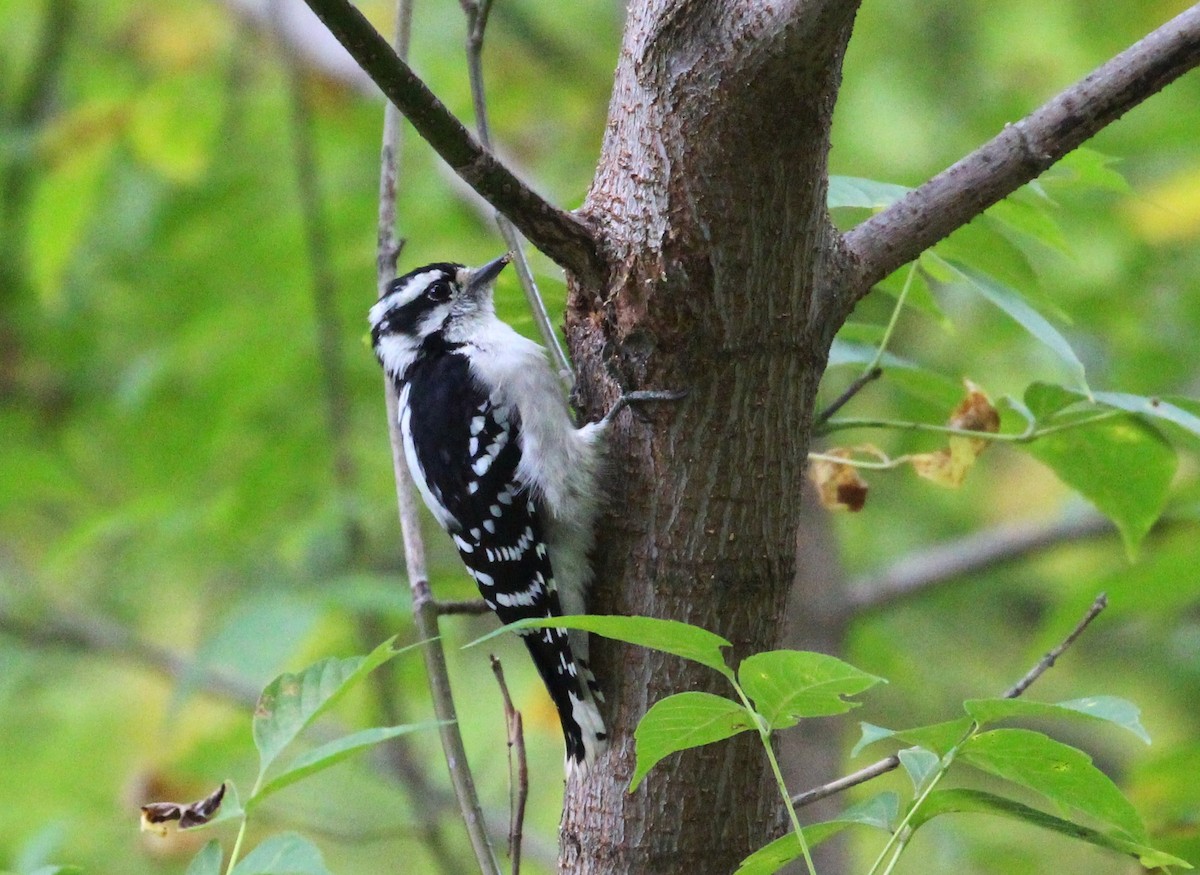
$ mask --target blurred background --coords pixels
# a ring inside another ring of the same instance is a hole
[[[292,2],[0,0],[0,868],[27,874],[46,862],[75,863],[94,873],[180,873],[207,835],[163,840],[137,833],[137,805],[150,800],[192,801],[228,778],[249,787],[257,763],[248,724],[256,692],[275,675],[330,655],[364,653],[394,632],[413,640],[378,368],[363,337],[373,289],[382,100]],[[857,611],[844,638],[844,658],[892,681],[853,716],[895,728],[950,719],[964,698],[999,694],[1069,629],[1100,589],[1113,606],[1035,691],[1043,702],[1109,692],[1137,702],[1154,744],[1086,725],[1063,739],[1086,748],[1132,797],[1161,847],[1200,862],[1200,556],[1196,446],[1183,441],[1168,513],[1133,562],[1104,525],[1049,538],[1050,546]],[[950,244],[1020,287],[1068,335],[1097,389],[1200,397],[1200,77],[1192,73],[1101,134],[1089,146],[1115,159],[1128,191],[1076,186],[1055,194],[1062,247],[1016,247],[971,225]],[[914,186],[1189,5],[1181,0],[894,0],[864,4],[850,48],[834,128],[832,172]],[[484,52],[494,137],[502,153],[549,198],[569,208],[582,202],[597,158],[622,25],[622,3],[578,0],[568,18],[555,0],[496,0]],[[373,759],[368,754],[283,792],[257,814],[251,839],[289,828],[314,838],[337,873],[470,871],[465,836],[454,818],[436,737],[429,733]],[[874,477],[866,510],[836,517],[828,577],[869,589],[900,560],[1013,524],[1059,532],[1062,520],[1090,520],[1088,506],[1027,455],[1001,447],[986,453],[961,490],[944,491],[903,471]],[[996,397],[1063,374],[1016,325],[974,301],[942,297],[940,307],[905,311],[892,348],[955,381],[969,376]],[[479,263],[504,249],[487,213],[410,132],[403,152],[400,196],[401,270],[436,259]],[[911,872],[1134,872],[1136,864],[1025,829],[965,818],[929,828],[905,861]],[[491,820],[506,829],[508,791],[501,704],[484,648],[458,649],[495,626],[489,617],[444,621],[466,742]],[[527,728],[533,784],[526,839],[527,872],[552,871],[560,797],[561,741],[553,711],[518,646],[498,639],[487,646],[503,659]],[[412,65],[456,114],[471,121],[459,4],[417,2]],[[431,707],[419,657],[403,657],[337,711],[343,728],[428,719]],[[469,598],[474,588],[430,522],[431,575],[439,597]],[[853,403],[853,414],[941,419],[883,381]],[[560,272],[537,255],[533,265],[557,322],[565,295]],[[500,313],[533,336],[515,281],[501,278]],[[854,316],[859,323],[886,324],[894,299],[872,294]],[[892,452],[935,448],[937,442],[875,433],[869,438]],[[392,31],[390,2],[359,3],[385,34]],[[831,372],[830,398],[847,376]]]

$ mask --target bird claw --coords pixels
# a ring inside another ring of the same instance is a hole
[[[664,402],[677,401],[685,398],[689,393],[685,390],[638,390],[622,394],[601,420],[601,425],[607,425],[612,422],[624,407],[642,403],[655,402]]]

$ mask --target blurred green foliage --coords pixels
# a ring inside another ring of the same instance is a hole
[[[324,655],[366,653],[394,630],[411,640],[378,370],[361,338],[373,291],[381,102],[315,71],[293,84],[272,39],[228,4],[0,0],[0,613],[0,866],[25,874],[48,862],[81,864],[88,872],[180,873],[203,839],[162,842],[136,833],[137,805],[152,798],[199,799],[225,776],[247,781],[255,761],[246,708],[209,689],[213,671],[252,689]],[[962,699],[999,693],[1069,626],[1102,587],[1113,597],[1108,614],[1038,689],[1044,701],[1108,692],[1137,701],[1156,744],[1145,751],[1082,734],[1080,741],[1135,799],[1158,847],[1200,860],[1200,807],[1193,779],[1200,756],[1200,553],[1193,525],[1199,498],[1194,439],[1171,435],[1183,450],[1162,535],[1152,535],[1132,565],[1115,537],[1072,546],[924,594],[854,623],[847,658],[890,681],[861,716],[882,725],[922,725],[956,715]],[[1144,104],[1089,145],[1119,161],[1129,192],[1076,185],[1053,191],[1063,247],[1013,245],[973,224],[946,243],[950,254],[1021,288],[1065,333],[1097,390],[1200,396],[1194,340],[1200,331],[1200,157],[1195,138],[1200,82],[1193,74]],[[1189,4],[1183,1],[897,0],[864,5],[846,63],[830,165],[835,173],[915,185]],[[568,18],[549,0],[499,0],[491,20],[486,57],[494,139],[540,190],[567,207],[583,200],[603,131],[623,12],[612,0],[582,0]],[[1027,454],[990,449],[960,491],[940,491],[903,471],[873,477],[866,510],[837,520],[845,563],[855,573],[885,567],[913,549],[1009,519],[1055,518],[1081,501]],[[365,757],[286,790],[256,813],[265,834],[295,829],[316,840],[337,873],[378,873],[378,859],[405,859],[413,872],[435,868],[422,836],[429,818],[443,828],[450,859],[468,860],[462,829],[430,799],[412,799]],[[945,293],[926,310],[906,308],[890,349],[954,381],[969,376],[997,397],[1039,380],[1064,382],[1063,370],[1023,329],[976,298]],[[1121,872],[1124,862],[981,818],[929,825],[906,863],[909,872]],[[446,258],[479,263],[503,246],[479,211],[419,141],[409,138],[402,161],[402,267]],[[337,483],[292,147],[295,136],[312,137],[335,274],[352,479]],[[530,873],[554,858],[560,742],[553,713],[516,645],[496,640],[528,728],[535,781],[526,848]],[[507,764],[496,751],[504,719],[483,648],[448,651],[485,806],[507,822]],[[457,114],[471,118],[458,4],[417,4],[412,63]],[[848,413],[943,420],[947,413],[884,381],[866,390]],[[430,717],[419,660],[400,660],[391,679],[406,722]],[[431,530],[431,570],[440,596],[468,597],[472,587],[445,543]],[[362,691],[337,709],[346,727],[382,721],[377,698]],[[895,298],[879,293],[854,314],[863,331],[886,323]],[[553,311],[564,299],[561,277],[540,257],[534,263]],[[894,453],[937,447],[927,436],[869,435]],[[413,735],[413,754],[441,784],[436,739]],[[503,314],[530,330],[511,277],[499,289]],[[486,618],[446,623],[451,646],[491,629]],[[314,109],[311,128],[297,129],[290,109],[295,86]],[[391,4],[372,0],[362,8],[387,30]],[[830,373],[830,399],[853,372]],[[163,654],[188,661],[166,674]]]

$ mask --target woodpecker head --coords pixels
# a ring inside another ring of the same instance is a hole
[[[417,268],[390,282],[379,300],[369,311],[372,343],[377,357],[390,373],[399,377],[426,341],[434,337],[450,344],[464,341],[480,321],[494,318],[492,292],[495,279],[511,258],[506,254],[474,269],[455,263],[436,263]]]

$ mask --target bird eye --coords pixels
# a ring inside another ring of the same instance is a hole
[[[447,301],[451,298],[452,290],[450,284],[445,280],[439,280],[429,287],[426,294],[429,300],[439,303]]]

